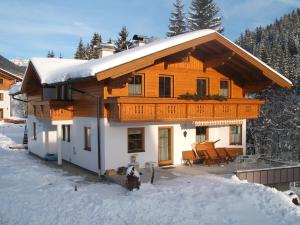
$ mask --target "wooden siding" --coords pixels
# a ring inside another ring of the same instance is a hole
[[[1,70],[0,72],[0,79],[3,79],[3,83],[0,83],[0,90],[9,90],[11,86],[12,85],[17,82],[16,81],[15,79],[9,79],[8,77],[1,73]]]
[[[31,113],[35,116],[41,119],[49,119],[54,121],[61,120],[72,120],[73,118],[73,107],[72,102],[68,101],[51,100],[49,101],[45,101],[35,102],[31,104]]]
[[[145,122],[174,121],[184,121],[207,120],[245,119],[257,118],[259,115],[260,105],[264,103],[262,100],[238,99],[232,99],[225,101],[205,100],[196,102],[189,100],[181,100],[172,98],[168,99],[164,98],[144,98],[124,97],[122,98],[111,98],[106,101],[106,105],[108,112],[108,118],[110,121],[121,122]]]
[[[184,59],[177,62],[161,62],[136,72],[139,73],[144,74],[144,88],[143,92],[146,97],[159,97],[158,88],[158,80],[160,75],[169,75],[174,77],[173,82],[174,90],[174,97],[178,97],[179,95],[184,94],[188,92],[192,94],[196,93],[197,85],[196,87],[197,78],[208,78],[208,95],[219,95],[220,85],[220,80],[227,79],[225,80],[230,80],[231,92],[230,94],[232,98],[244,98],[244,89],[240,86],[232,79],[211,68],[205,70],[202,62],[194,57],[190,56],[189,55],[188,59]],[[128,96],[128,78],[130,77],[130,73],[126,75],[115,79],[110,79],[108,82],[108,88],[106,94],[107,97],[118,96]],[[171,59],[165,59],[167,61]]]

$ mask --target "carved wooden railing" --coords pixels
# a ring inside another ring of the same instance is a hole
[[[264,104],[264,100],[244,99],[228,99],[223,101],[211,100],[203,100],[199,101],[175,99],[176,98],[147,98],[125,97],[113,97],[106,100],[105,104],[107,111],[108,118],[110,121],[123,122],[141,122],[146,121],[150,122],[167,121],[183,121],[206,120],[244,119],[251,119],[259,117],[260,105]]]
[[[32,114],[39,118],[44,119],[48,119],[56,121],[59,120],[72,120],[73,118],[73,105],[71,101],[55,100],[50,100],[48,101],[32,102]]]

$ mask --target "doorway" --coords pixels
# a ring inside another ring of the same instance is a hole
[[[160,166],[169,165],[173,164],[173,131],[172,127],[159,127],[158,130],[158,139],[159,137],[158,144],[158,158],[159,164]]]

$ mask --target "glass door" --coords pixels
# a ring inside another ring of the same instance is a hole
[[[160,166],[165,165],[169,165],[173,163],[172,158],[173,160],[172,145],[172,128],[170,127],[163,127],[159,128],[159,150],[158,148],[159,164]]]

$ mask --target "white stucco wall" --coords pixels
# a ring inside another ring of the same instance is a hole
[[[10,92],[7,90],[0,90],[0,93],[3,93],[3,100],[0,101],[0,108],[3,108],[3,117],[5,118],[9,118],[10,116],[10,97],[8,93]]]
[[[74,117],[73,122],[71,126],[71,142],[69,143],[65,141],[62,142],[62,151],[63,159],[71,162],[79,166],[92,171],[98,172],[98,165],[97,130],[97,122],[96,118],[82,117]],[[84,150],[84,127],[91,127],[91,151]]]
[[[191,122],[181,123],[150,123],[132,124],[110,123],[105,119],[100,119],[101,153],[101,168],[103,173],[108,169],[116,169],[121,166],[127,166],[133,153],[128,153],[127,129],[131,127],[144,127],[145,131],[145,152],[138,153],[138,161],[141,167],[145,167],[145,162],[158,162],[158,127],[173,127],[173,161],[175,165],[182,164],[182,151],[187,150],[191,150],[196,138],[196,131],[195,126]],[[97,127],[96,118],[82,117],[74,117],[71,127],[71,142],[61,141],[63,159],[89,170],[98,172],[98,160]],[[48,121],[37,120],[34,116],[28,116],[28,127],[29,150],[38,155],[44,157],[46,153],[57,153],[57,125],[53,125]],[[216,143],[216,147],[243,147],[245,153],[246,139],[246,119],[243,122],[243,142],[241,146],[233,146],[229,145],[229,126],[209,127],[209,141],[214,141],[222,139]],[[91,151],[84,150],[84,127],[91,127]],[[33,140],[32,122],[36,122],[37,130],[37,140]],[[185,130],[187,134],[185,138],[183,134]],[[64,124],[70,124],[69,120]]]
[[[47,153],[55,154],[57,151],[57,139],[56,126],[51,125],[50,121],[42,120],[40,120],[33,116],[28,116],[27,122],[28,134],[28,147],[31,152],[43,158],[44,158]],[[33,122],[37,123],[36,124],[36,140],[34,140],[33,135]]]
[[[152,123],[132,124],[108,123],[106,119],[102,119],[103,126],[105,127],[102,132],[102,149],[105,149],[105,162],[104,169],[115,169],[121,166],[127,166],[130,161],[130,156],[135,153],[127,153],[127,128],[134,127],[145,127],[145,152],[138,153],[138,161],[141,167],[145,167],[145,163],[151,161],[158,162],[158,128],[164,126],[173,127],[173,161],[175,165],[182,164],[182,151],[192,149],[192,144],[195,143],[196,137],[196,133],[195,126],[190,122],[176,124],[172,123],[156,124]],[[243,142],[241,146],[236,145],[232,146],[229,143],[229,126],[215,127],[209,127],[209,141],[214,141],[221,139],[220,141],[216,143],[216,147],[243,147],[245,153],[246,139],[246,120],[243,121]],[[182,132],[187,131],[187,135],[185,138]]]

